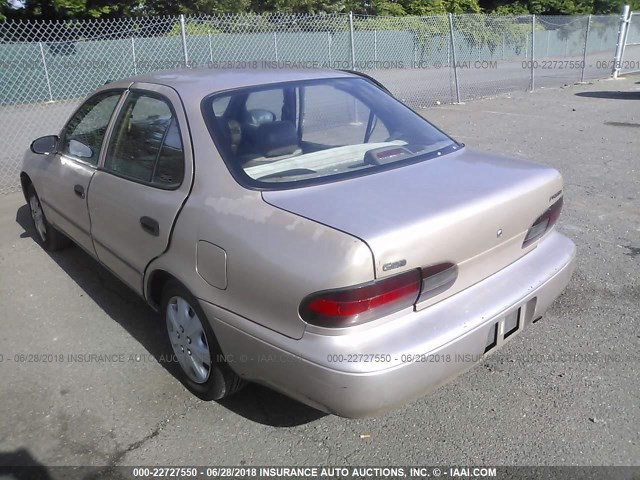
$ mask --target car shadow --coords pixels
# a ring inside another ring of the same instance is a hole
[[[155,359],[172,358],[171,349],[158,315],[136,294],[81,248],[74,246],[69,249],[56,252],[46,252],[50,257],[106,314],[126,330]],[[278,427],[289,427],[305,424],[325,416],[326,414],[263,386],[250,384],[240,392],[218,403],[233,412],[257,423]],[[24,230],[20,238],[29,238],[37,242],[28,207],[24,205],[17,210],[16,221]],[[158,362],[180,382],[179,367],[175,361]]]
[[[589,98],[614,99],[621,100],[640,100],[640,92],[611,91],[594,91],[590,92],[579,92],[575,94],[577,96]]]
[[[57,480],[61,479],[68,480],[124,480],[131,477],[117,467],[75,466],[48,466],[44,465],[34,458],[28,449],[20,448],[13,451],[0,451],[0,480]]]
[[[20,448],[13,451],[0,451],[0,478],[8,480],[53,480],[48,469],[48,468],[38,462],[27,449]]]

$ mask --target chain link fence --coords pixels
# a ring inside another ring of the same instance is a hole
[[[341,14],[329,15],[248,15],[145,17],[111,20],[48,22],[0,22],[0,117],[4,132],[4,147],[0,155],[0,193],[17,192],[20,161],[30,142],[36,137],[57,132],[73,110],[89,92],[108,81],[159,70],[192,67],[212,68],[336,68],[360,70],[380,80],[401,100],[417,110],[441,103],[455,103],[504,92],[565,84],[609,76],[616,46],[619,16],[552,16],[445,15],[425,17],[377,17]],[[640,43],[640,18],[636,15],[627,41]]]
[[[635,73],[640,72],[640,12],[631,12],[628,19],[628,25],[626,33],[625,31],[624,47],[621,54],[620,65],[619,64],[621,74]]]

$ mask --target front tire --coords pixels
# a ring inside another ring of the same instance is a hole
[[[60,232],[52,225],[47,220],[42,207],[41,203],[33,185],[29,185],[27,189],[27,198],[31,214],[33,225],[36,232],[36,237],[45,250],[50,251],[56,251],[67,247],[71,245],[70,239]]]
[[[162,310],[168,338],[174,355],[179,364],[180,380],[190,391],[203,400],[219,400],[229,396],[241,389],[245,383],[241,378],[236,375],[224,360],[222,353],[212,329],[205,315],[198,302],[185,287],[176,281],[170,281],[164,288],[162,298]]]

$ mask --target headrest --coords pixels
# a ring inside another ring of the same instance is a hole
[[[275,121],[275,114],[269,110],[263,109],[254,109],[246,112],[244,122],[250,125],[255,126]]]
[[[293,153],[298,149],[298,140],[296,128],[292,123],[285,121],[276,121],[278,122],[266,123],[259,126],[256,133],[257,149],[266,157],[271,157],[285,155]]]

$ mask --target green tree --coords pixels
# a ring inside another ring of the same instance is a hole
[[[624,4],[630,3],[633,10],[640,8],[640,0],[633,0],[630,2],[626,0],[519,0],[515,1],[509,0],[480,0],[480,5],[484,11],[492,13],[505,14],[525,14],[548,15],[577,15],[600,14],[613,14],[620,13]]]
[[[0,19],[36,19],[59,20],[79,18],[112,18],[116,17],[191,14],[195,15],[231,13],[268,13],[301,14],[344,13],[352,11],[356,14],[384,16],[424,16],[437,15],[449,12],[457,14],[482,12],[509,15],[563,15],[618,14],[626,2],[635,10],[640,10],[640,0],[365,0],[155,0],[40,0],[0,0]]]
[[[345,2],[341,1],[332,2],[324,0],[250,0],[249,5],[242,10],[246,11],[249,9],[255,13],[272,12],[294,13],[305,14],[328,13],[338,13],[347,11]],[[230,0],[230,3],[235,3],[234,0]]]
[[[477,0],[444,0],[444,6],[447,12],[456,14],[469,13],[481,13],[481,8]]]
[[[372,6],[372,14],[376,15],[387,16],[405,16],[407,13],[403,5],[400,3],[394,1],[382,0],[372,0],[371,4]]]
[[[406,5],[407,13],[410,15],[422,16],[426,16],[442,14],[446,12],[445,4],[443,0],[410,0]]]
[[[27,0],[19,4],[6,0],[3,3],[4,8],[0,11],[9,19],[34,19],[55,20],[93,18],[117,17],[132,14],[132,7],[130,3],[126,2],[112,2],[108,0]]]

